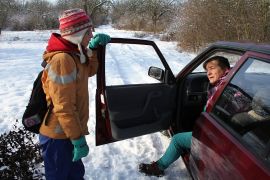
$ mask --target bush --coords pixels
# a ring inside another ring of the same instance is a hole
[[[201,47],[216,41],[231,41],[242,42],[265,43],[269,43],[270,33],[270,15],[269,10],[270,2],[263,0],[252,1],[250,0],[240,0],[236,1],[230,0],[226,1],[222,0],[190,0],[183,3],[181,7],[179,8],[177,16],[174,23],[179,24],[176,27],[176,36],[178,41],[181,45],[181,48],[186,51],[198,52]]]
[[[0,135],[0,179],[42,179],[43,175],[40,169],[41,163],[43,161],[41,156],[40,149],[37,143],[33,141],[36,135],[27,131],[22,127],[18,128],[16,124],[19,124],[17,119],[15,124],[13,130],[7,133]]]

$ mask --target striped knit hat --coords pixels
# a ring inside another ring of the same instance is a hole
[[[59,29],[62,37],[76,33],[82,30],[87,29],[92,26],[92,24],[90,18],[85,12],[84,10],[76,8],[77,9],[72,9],[64,11],[59,17],[60,26]]]
[[[87,31],[92,25],[90,18],[82,9],[75,8],[77,9],[72,9],[64,11],[59,17],[60,26],[59,28],[61,36],[65,39],[73,43],[78,45],[78,48],[80,52],[80,59],[81,63],[85,63],[86,62],[86,58],[82,50],[82,48],[81,43],[84,36]]]

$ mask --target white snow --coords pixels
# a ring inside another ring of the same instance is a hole
[[[16,119],[20,120],[29,98],[33,82],[38,73],[42,68],[40,65],[44,49],[45,50],[48,38],[53,31],[28,31],[20,32],[2,31],[0,38],[0,132],[1,134],[12,129]],[[85,179],[100,179],[104,180],[133,179],[157,179],[155,178],[146,176],[138,172],[138,164],[141,162],[150,162],[156,160],[165,152],[170,140],[159,132],[106,145],[95,147],[95,100],[96,76],[89,79],[89,85],[90,97],[89,101],[90,107],[90,114],[89,127],[90,135],[87,136],[87,141],[90,148],[90,153],[86,158],[82,158],[86,169]],[[173,73],[176,74],[191,60],[196,56],[196,55],[177,51],[176,42],[169,42],[159,41],[155,36],[149,36],[145,38],[155,41],[172,69]],[[189,176],[184,164],[180,158],[165,171],[166,175],[159,179],[191,179]],[[96,33],[106,33],[113,37],[117,37],[134,38],[134,32],[130,31],[116,30],[109,26],[103,26],[96,29]],[[111,80],[117,82],[132,78],[133,73],[122,73],[122,77],[114,77],[119,79],[113,79]],[[141,68],[149,68],[143,63],[138,63],[135,67],[141,66]],[[128,67],[132,67],[131,63]],[[110,66],[106,68],[114,68]],[[6,167],[0,167],[1,169]]]

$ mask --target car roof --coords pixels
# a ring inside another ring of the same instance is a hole
[[[231,42],[223,41],[219,41],[214,43],[209,47],[212,48],[219,48],[231,50],[235,50],[244,52],[249,51],[257,52],[270,55],[270,45],[268,44],[261,44],[249,43]]]

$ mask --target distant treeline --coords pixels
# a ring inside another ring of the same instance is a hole
[[[4,29],[15,30],[52,29],[58,28],[58,13],[66,9],[77,7],[85,9],[88,14],[92,16],[93,22],[96,26],[102,24],[112,23],[114,27],[123,29],[147,31],[151,33],[163,34],[162,39],[167,40],[177,40],[180,47],[186,50],[196,51],[202,47],[212,42],[221,40],[236,41],[242,41],[264,43],[268,43],[270,38],[270,0],[175,0],[81,0],[58,0],[54,5],[44,0],[24,0],[20,1],[14,0],[0,0],[1,9],[0,12],[0,28]]]
[[[38,30],[51,29],[57,29],[59,25],[58,22],[58,17],[60,13],[64,10],[72,8],[81,8],[87,11],[88,14],[91,15],[93,23],[96,25],[104,24],[108,23],[108,13],[111,6],[110,1],[98,0],[56,0],[53,4],[48,1],[44,0],[0,0],[0,28],[10,30],[33,30],[40,29]]]

